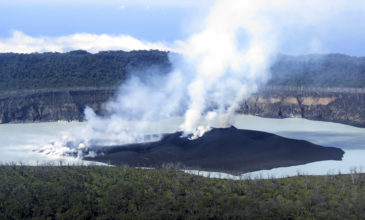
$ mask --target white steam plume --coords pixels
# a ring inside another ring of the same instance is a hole
[[[174,70],[167,75],[158,74],[158,69],[148,71],[141,77],[137,75],[121,86],[118,96],[107,105],[108,114],[104,117],[97,116],[90,108],[85,110],[87,122],[86,129],[77,136],[68,136],[67,138],[71,150],[84,148],[90,146],[112,144],[123,144],[144,140],[144,133],[159,133],[154,127],[161,121],[182,113],[185,117],[180,129],[192,138],[200,137],[208,130],[215,121],[219,120],[221,127],[229,126],[232,122],[233,116],[243,99],[257,90],[260,85],[266,82],[269,77],[269,68],[278,44],[283,30],[288,30],[292,27],[314,25],[327,22],[339,13],[354,8],[364,8],[364,3],[359,1],[350,5],[346,0],[323,0],[319,2],[315,0],[240,0],[218,0],[210,10],[202,26],[202,30],[176,46],[176,51],[181,51],[182,57],[171,57]]]
[[[228,126],[231,118],[238,106],[240,101],[256,90],[259,84],[263,83],[267,78],[267,71],[270,58],[275,50],[275,34],[271,27],[273,26],[268,18],[257,13],[267,7],[273,7],[271,1],[218,1],[213,7],[205,22],[205,29],[201,32],[192,36],[187,42],[185,47],[184,54],[189,65],[196,66],[194,70],[196,73],[193,80],[187,88],[190,99],[189,109],[185,112],[185,121],[181,128],[186,132],[191,133],[199,127],[203,113],[207,111],[207,104],[214,102],[218,105],[218,108],[208,112],[206,115],[210,121],[212,116],[223,115],[221,126]],[[245,38],[245,43],[238,39],[239,33],[243,34]]]
[[[189,84],[187,89],[190,100],[188,109],[185,114],[185,120],[181,127],[187,134],[197,132],[198,136],[202,135],[213,118],[219,117],[220,126],[225,127],[231,125],[233,116],[240,105],[241,101],[257,90],[260,85],[266,82],[269,76],[269,68],[277,48],[278,40],[281,36],[281,30],[297,26],[318,25],[331,21],[329,20],[342,12],[356,9],[365,8],[365,2],[351,2],[340,0],[324,0],[320,1],[314,0],[259,0],[255,1],[247,0],[236,1],[232,0],[218,0],[211,10],[205,21],[204,29],[200,32],[191,36],[185,44],[183,52],[188,65],[194,66],[195,75],[193,81]],[[217,109],[209,110],[208,105],[213,102],[217,105]],[[208,125],[202,126],[202,117],[204,117],[203,121],[207,121]]]

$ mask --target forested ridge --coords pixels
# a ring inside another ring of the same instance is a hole
[[[8,165],[0,167],[0,219],[365,219],[365,175],[354,172],[348,175],[308,176],[301,176],[277,179],[259,179],[229,180],[209,178],[187,174],[173,169],[156,169],[146,170],[123,167],[91,166],[25,166]]]
[[[341,54],[312,54],[310,55],[292,56],[284,55],[280,55],[279,54],[271,68],[271,77],[268,83],[269,85],[282,86],[305,87],[334,87],[357,88],[365,88],[365,57],[354,57]]]
[[[148,70],[163,72],[168,72],[170,65],[167,57],[169,53],[155,50],[145,51],[133,51],[129,52],[119,51],[106,51],[93,54],[81,50],[64,53],[53,53],[49,52],[45,53],[20,54],[14,53],[0,53],[0,90],[15,90],[51,88],[88,87],[94,87],[117,86],[129,77],[131,73],[136,74],[143,74],[143,71]]]
[[[132,74],[166,74],[171,68],[171,64],[168,57],[170,52],[153,50],[147,51],[105,51],[94,54],[81,50],[64,53],[55,53],[51,52],[41,53],[22,54],[12,53],[0,53],[0,91],[8,90],[40,89],[80,87],[110,87],[118,86]],[[365,88],[365,57],[354,57],[338,54],[328,54],[326,55],[308,55],[298,56],[278,55],[270,69],[271,75],[268,85],[281,86],[308,87],[344,87]]]

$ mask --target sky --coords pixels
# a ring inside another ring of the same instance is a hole
[[[66,51],[76,49],[85,49],[95,53],[100,50],[119,49],[127,50],[140,49],[150,49],[173,50],[173,45],[177,42],[186,40],[191,34],[198,31],[201,21],[208,12],[214,0],[76,0],[0,0],[0,52],[21,52]],[[342,53],[355,56],[365,56],[365,20],[363,16],[364,12],[363,8],[355,7],[341,12],[324,23],[309,24],[298,27],[292,26],[280,31],[281,40],[278,46],[280,53],[297,55],[311,53]],[[88,44],[94,41],[96,46],[86,45],[83,39],[89,39]]]

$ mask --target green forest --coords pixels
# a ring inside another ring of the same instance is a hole
[[[169,60],[169,52],[153,50],[147,51],[105,51],[94,54],[81,50],[64,53],[34,53],[28,54],[6,53],[0,53],[0,91],[9,90],[82,87],[114,87],[119,85],[129,77],[134,74],[166,74],[171,70],[172,66]],[[296,56],[278,55],[270,69],[270,79],[267,85],[284,86],[325,87],[346,87],[365,88],[365,57],[354,57],[338,54],[329,54],[327,55],[312,55]]]
[[[355,57],[339,54],[313,54],[311,55],[293,56],[283,55],[279,55],[271,68],[271,77],[268,83],[269,85],[303,87],[335,87],[358,88],[365,88],[365,57]]]
[[[143,74],[147,71],[166,73],[170,68],[170,64],[168,61],[168,53],[156,50],[144,51],[133,51],[129,52],[119,51],[106,51],[93,54],[81,50],[64,53],[50,53],[52,52],[42,53],[21,54],[13,53],[0,53],[0,90],[38,89],[49,88],[91,87],[100,87],[117,86],[125,80],[132,74]]]
[[[209,178],[189,174],[173,169],[140,169],[124,167],[90,166],[39,166],[1,165],[0,170],[0,219],[365,219],[365,174],[360,174],[355,171],[351,174],[345,175],[340,174],[323,176],[300,176],[276,179],[272,178],[266,179],[248,178],[241,180],[232,180]]]

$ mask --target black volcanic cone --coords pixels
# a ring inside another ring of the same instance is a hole
[[[301,140],[295,140],[264,132],[248,130],[240,130],[233,127],[228,128],[214,128],[205,134],[203,137],[193,140],[183,137],[181,132],[166,135],[159,141],[155,142],[103,148],[104,155],[100,155],[94,158],[85,158],[88,160],[103,162],[107,162],[114,165],[125,165],[143,167],[160,167],[164,164],[171,163],[182,164],[189,169],[197,169],[209,171],[218,171],[236,174],[279,167],[298,165],[316,161],[327,160],[341,160],[344,153],[341,149],[330,147],[324,147]]]

